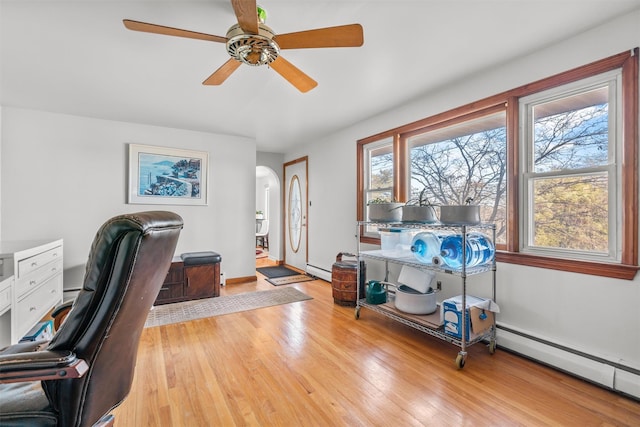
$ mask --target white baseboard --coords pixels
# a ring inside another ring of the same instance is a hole
[[[306,273],[312,276],[317,277],[328,282],[331,282],[331,272],[312,265],[307,264],[306,269]]]
[[[621,392],[626,394],[640,399],[640,375],[639,375],[619,369],[617,369],[615,374],[614,385],[614,389]]]
[[[497,342],[498,346],[538,361],[589,381],[636,398],[640,398],[640,374],[635,369],[629,368],[592,356],[558,346],[513,330],[501,328],[499,326],[497,332]]]

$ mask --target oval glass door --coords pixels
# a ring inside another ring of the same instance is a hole
[[[302,230],[302,214],[301,216],[302,209],[301,202],[302,204],[300,183],[297,175],[294,175],[290,182],[288,210],[289,234],[290,244],[293,252],[298,252],[300,245]]]

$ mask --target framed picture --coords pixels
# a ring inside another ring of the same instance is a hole
[[[207,205],[208,152],[133,144],[129,144],[129,173],[128,204],[161,204],[184,205]]]

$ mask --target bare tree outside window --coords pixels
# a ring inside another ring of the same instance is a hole
[[[504,243],[506,239],[506,170],[506,130],[504,113],[499,113],[471,122],[467,122],[431,133],[426,133],[410,139],[411,185],[411,198],[416,198],[422,190],[426,189],[425,196],[432,205],[459,205],[470,199],[480,207],[482,221],[496,224],[496,243]]]
[[[528,168],[533,171],[531,178],[531,190],[532,240],[529,244],[535,247],[545,247],[607,254],[609,249],[609,176],[606,168],[609,163],[609,105],[607,101],[609,88],[605,86],[598,89],[560,98],[533,106],[532,164]]]
[[[375,199],[390,201],[389,202],[393,200],[393,155],[391,142],[388,142],[376,148],[371,149],[368,153],[370,174],[369,175],[369,182],[366,191],[367,195],[366,202]]]

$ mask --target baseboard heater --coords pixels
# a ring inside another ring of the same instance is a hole
[[[497,324],[497,343],[500,347],[554,368],[631,397],[636,400],[640,400],[640,370],[609,360],[605,359],[574,349],[540,338],[503,324]]]
[[[307,263],[306,269],[306,273],[309,275],[319,278],[328,282],[331,282],[331,271],[326,270],[319,267],[308,264]]]

